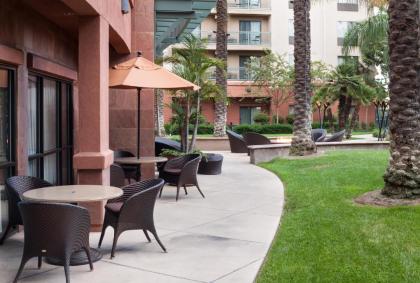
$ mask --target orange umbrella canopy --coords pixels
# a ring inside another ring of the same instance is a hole
[[[198,86],[182,78],[160,66],[140,56],[129,60],[123,63],[121,63],[115,66],[110,70],[109,85],[112,88],[118,88],[122,89],[133,88],[170,89],[186,89],[199,90]]]

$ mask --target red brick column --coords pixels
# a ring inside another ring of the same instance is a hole
[[[79,69],[78,102],[79,124],[77,136],[77,147],[78,151],[74,157],[74,167],[77,171],[77,184],[98,184],[109,185],[109,167],[113,160],[113,153],[109,148],[109,45],[109,24],[100,16],[86,16],[79,18]],[[90,211],[92,227],[96,229],[100,227],[103,220],[103,203],[88,203],[85,205]]]

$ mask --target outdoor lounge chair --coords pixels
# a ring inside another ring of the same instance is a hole
[[[247,153],[249,152],[247,146],[247,145],[242,135],[240,135],[232,131],[228,130],[226,132],[228,136],[231,150],[232,153]]]
[[[324,141],[325,138],[327,134],[327,131],[324,129],[313,129],[311,133],[312,139],[315,142],[320,142]]]
[[[140,179],[140,170],[139,166],[135,165],[123,165],[125,164],[121,165],[121,166],[124,172],[125,176],[129,183],[131,183],[131,180],[139,181]],[[134,157],[135,157],[135,155],[128,151],[120,150],[115,150],[114,153],[114,158]]]
[[[115,250],[119,236],[125,231],[130,230],[143,230],[144,233],[148,241],[152,242],[147,232],[147,231],[151,232],[162,249],[166,252],[166,249],[158,237],[154,223],[154,216],[153,218],[155,203],[159,192],[162,188],[165,182],[161,179],[151,179],[131,184],[122,188],[123,192],[122,196],[108,201],[105,207],[105,215],[103,227],[98,246],[100,248],[105,234],[106,228],[109,226],[113,227],[114,231],[114,235],[111,253],[111,258],[115,257]]]
[[[116,164],[112,164],[110,167],[110,185],[112,186],[121,188],[125,186],[125,174],[123,169],[120,165]]]
[[[263,135],[256,133],[248,132],[243,135],[245,141],[247,145],[247,146],[256,145],[264,145],[271,144],[271,142],[268,138]]]
[[[6,179],[6,185],[5,189],[7,197],[8,203],[8,213],[9,219],[8,224],[2,237],[0,240],[0,245],[2,245],[10,232],[13,228],[23,224],[22,218],[18,207],[18,203],[22,200],[22,194],[30,190],[46,187],[52,186],[52,184],[44,180],[35,177],[27,176],[14,176]]]
[[[155,137],[155,156],[160,156],[163,150],[165,149],[176,150],[181,151],[181,144],[178,142],[170,139],[159,137]]]
[[[159,173],[159,177],[163,179],[166,183],[178,186],[177,187],[176,200],[177,201],[179,197],[180,186],[184,187],[185,194],[188,195],[186,186],[196,186],[203,198],[205,197],[200,188],[198,184],[197,175],[198,167],[202,157],[198,154],[188,154],[183,156],[169,160],[162,169]],[[163,188],[160,193],[161,198]]]
[[[19,206],[24,225],[24,244],[22,260],[14,281],[17,281],[25,265],[31,258],[38,257],[38,268],[41,268],[42,262],[42,257],[50,257],[58,260],[63,263],[66,279],[66,283],[70,283],[69,272],[70,259],[73,253],[83,249],[87,256],[91,270],[93,270],[93,266],[90,255],[89,237],[90,227],[90,219],[88,210],[82,207],[69,204],[20,202]]]
[[[341,142],[344,138],[345,132],[347,131],[343,130],[342,131],[335,133],[330,137],[325,139],[323,142]]]

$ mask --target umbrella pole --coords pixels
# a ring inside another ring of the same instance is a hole
[[[137,158],[141,157],[140,156],[140,102],[141,88],[137,88]]]

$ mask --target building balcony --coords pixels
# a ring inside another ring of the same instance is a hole
[[[228,13],[232,15],[249,15],[270,16],[271,14],[271,1],[269,0],[228,0]],[[212,9],[212,14],[216,14],[216,8]]]
[[[228,68],[227,73],[227,80],[230,81],[242,81],[240,82],[253,81],[252,76],[249,72],[246,67],[240,67],[238,68]],[[216,78],[216,70],[215,68],[211,70],[210,70],[208,74],[210,80],[215,80]]]
[[[271,32],[257,32],[241,31],[239,32],[228,32],[228,50],[249,51],[263,51],[271,46]],[[216,50],[216,33],[212,31],[197,31],[193,33],[195,36],[200,37],[207,40],[207,49],[212,50]]]

